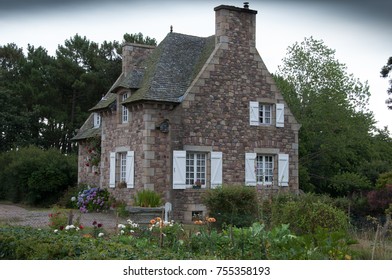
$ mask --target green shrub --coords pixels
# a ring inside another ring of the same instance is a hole
[[[196,232],[185,232],[181,224],[173,224],[161,226],[157,223],[153,226],[142,228],[130,222],[128,225],[119,225],[119,232],[111,234],[106,232],[100,227],[99,234],[92,232],[87,228],[72,228],[60,230],[44,229],[40,230],[26,227],[0,227],[0,259],[17,260],[110,260],[115,259],[126,260],[193,259],[226,259],[230,260],[259,259],[283,260],[322,259],[350,259],[349,242],[345,234],[318,229],[314,235],[300,236],[293,234],[288,225],[283,225],[267,230],[263,224],[255,223],[251,226],[242,228],[228,227],[220,231],[203,226]]]
[[[0,155],[0,163],[6,161],[4,166],[0,171],[0,178],[2,181],[0,188],[0,192],[4,199],[14,202],[24,202],[31,205],[38,206],[49,206],[56,203],[66,189],[70,186],[75,185],[77,177],[77,160],[75,155],[63,155],[58,151],[53,149],[49,150],[42,150],[36,147],[32,146],[5,153]]]
[[[158,207],[162,205],[162,200],[159,194],[151,190],[145,189],[144,190],[137,192],[135,198],[134,204],[135,206],[146,207]]]
[[[49,227],[53,229],[55,229],[62,230],[67,224],[68,226],[68,214],[64,209],[60,209],[55,207],[55,208],[52,209],[52,213],[49,214]]]
[[[319,196],[311,194],[297,195],[279,195],[275,196],[270,200],[263,201],[261,209],[262,219],[268,226],[272,228],[284,224],[290,224],[290,229],[297,234],[304,234],[315,233],[318,228],[326,228],[332,231],[345,231],[348,229],[349,221],[348,217],[344,211],[332,205],[331,198],[324,196]]]
[[[255,188],[243,186],[224,186],[208,190],[203,198],[204,204],[208,207],[209,215],[216,218],[218,227],[224,224],[237,226],[238,227],[249,226],[258,219],[258,203],[257,194]]]
[[[392,171],[391,171],[384,173],[380,174],[380,175],[376,182],[376,187],[377,189],[381,189],[388,185],[392,185]]]
[[[354,192],[359,192],[364,190],[368,190],[372,187],[372,183],[364,176],[356,173],[343,172],[345,173],[338,174],[332,177],[330,186],[334,191],[337,196],[343,196],[352,194]]]

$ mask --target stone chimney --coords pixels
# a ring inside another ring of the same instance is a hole
[[[256,17],[257,11],[249,9],[249,2],[244,2],[244,8],[240,8],[232,6],[222,5],[214,8],[216,19],[216,43],[224,43],[235,44],[245,46],[251,46],[255,47],[255,43],[256,23]]]
[[[125,43],[122,48],[122,71],[125,77],[126,76],[134,69],[137,68],[139,64],[147,58],[152,52],[155,48],[155,46],[145,45],[133,43]]]

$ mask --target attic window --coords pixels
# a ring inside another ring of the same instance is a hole
[[[259,125],[270,126],[274,124],[277,127],[284,127],[284,113],[285,111],[283,103],[278,103],[274,104],[268,103],[263,103],[255,101],[250,101],[249,106],[250,111],[249,112],[249,118],[251,126],[261,126]]]
[[[101,124],[101,117],[99,113],[95,113],[93,114],[94,122],[93,127],[95,128],[99,128]]]
[[[128,109],[127,107],[123,105],[122,108],[122,123],[128,123],[128,118],[129,120],[128,116],[129,114]],[[128,93],[124,93],[122,96],[122,101],[125,101],[128,97]]]

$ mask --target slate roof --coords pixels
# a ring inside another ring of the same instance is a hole
[[[175,33],[169,33],[146,60],[138,65],[125,77],[122,73],[108,92],[94,107],[88,110],[92,112],[106,110],[116,101],[116,91],[120,88],[132,89],[133,91],[129,98],[122,102],[123,104],[144,101],[180,103],[182,97],[195,78],[202,68],[214,49],[215,45],[215,36],[205,37],[199,37]],[[72,140],[81,140],[100,135],[100,128],[93,128],[93,124],[91,120],[92,114]]]
[[[91,113],[89,117],[83,125],[79,130],[76,136],[75,136],[70,140],[77,141],[83,140],[102,135],[101,134],[101,128],[94,128],[93,125],[93,114],[92,115]]]
[[[141,65],[146,70],[143,74],[143,79],[138,90],[122,103],[129,103],[142,100],[170,102],[179,103],[181,98],[184,94],[214,49],[215,43],[215,36],[205,38],[175,33],[169,33],[166,37],[145,62]],[[131,82],[137,78],[130,78]],[[127,88],[131,88],[130,84]]]
[[[215,43],[215,36],[206,37],[199,37],[175,33],[169,33],[153,52],[150,57],[137,66],[125,77],[122,73],[114,84],[108,94],[96,105],[89,111],[97,111],[106,109],[116,100],[115,91],[120,88],[126,88],[135,90],[127,100],[123,101],[124,104],[139,101],[155,101],[180,103],[182,97],[214,49]]]

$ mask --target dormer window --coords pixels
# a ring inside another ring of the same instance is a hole
[[[122,106],[122,119],[121,117],[122,123],[128,123],[129,117],[129,112],[127,107],[123,105]],[[128,98],[128,93],[124,93],[122,96],[121,100],[124,101]]]
[[[94,113],[93,116],[94,120],[92,121],[94,122],[93,127],[95,128],[99,128],[101,124],[101,117],[99,113]]]

